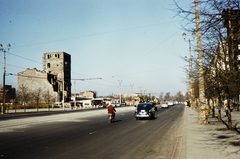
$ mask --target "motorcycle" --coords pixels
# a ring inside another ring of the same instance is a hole
[[[115,118],[115,114],[111,113],[109,113],[108,116],[109,123],[113,123]]]

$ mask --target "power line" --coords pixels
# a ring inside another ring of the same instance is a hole
[[[18,66],[10,64],[5,64],[8,66],[17,67],[15,68],[27,69],[19,66]],[[0,62],[2,65],[3,63],[4,62]]]
[[[180,31],[180,29],[171,35],[166,39],[158,45],[151,50],[149,51],[145,54],[137,59],[133,62],[127,66],[125,68],[123,71],[126,71],[124,70],[135,64],[146,56],[153,52],[155,50],[160,46],[170,39],[171,38]]]
[[[37,61],[35,61],[31,59],[21,56],[17,55],[13,53],[8,52],[8,54],[10,54],[17,57],[27,60],[37,63],[42,65],[43,64]]]
[[[87,78],[85,79],[70,79],[73,80],[79,80],[83,81],[88,80],[101,79],[103,78]]]
[[[134,27],[121,29],[109,31],[103,32],[95,33],[84,35],[73,37],[60,39],[56,40],[52,40],[43,42],[28,44],[20,46],[12,47],[13,48],[17,48],[30,46],[44,44],[53,42],[62,41],[70,40],[75,39],[87,37],[93,36],[106,34],[118,32],[131,30],[135,29],[139,29],[142,28],[155,26],[160,25],[172,23],[177,22],[175,21],[171,21],[169,22],[159,23],[147,25],[142,26],[138,26]]]

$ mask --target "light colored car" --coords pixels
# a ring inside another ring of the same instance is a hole
[[[166,103],[170,106],[173,106],[174,105],[173,101],[169,101]]]
[[[122,105],[119,103],[112,103],[110,104],[114,107],[120,107]]]
[[[168,103],[162,103],[161,106],[161,108],[169,108],[169,107]]]
[[[107,106],[106,102],[103,102],[98,104],[98,108],[106,108]]]

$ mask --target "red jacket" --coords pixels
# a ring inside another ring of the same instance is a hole
[[[109,106],[108,107],[108,113],[115,113],[116,112],[115,108],[111,105]]]

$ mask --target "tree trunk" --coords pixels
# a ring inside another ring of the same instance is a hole
[[[213,105],[212,110],[212,117],[215,118],[215,107]]]
[[[222,103],[221,96],[219,96],[218,99],[218,106],[217,104],[218,110],[218,121],[221,122],[222,121],[221,114]]]
[[[231,111],[228,107],[227,111],[228,123],[228,128],[231,129],[232,129],[232,120],[231,115]]]
[[[24,112],[26,112],[26,106],[24,102]]]
[[[218,121],[221,122],[222,121],[221,116],[221,108],[219,108],[218,111]]]
[[[39,110],[38,101],[37,104],[37,113]]]

